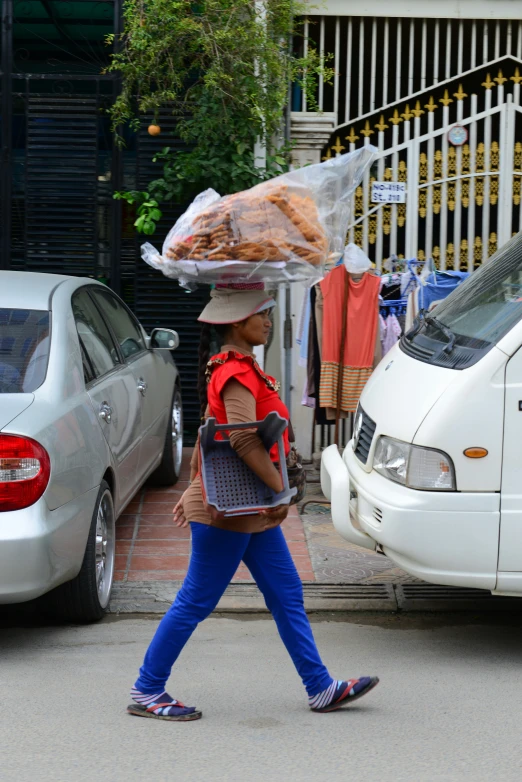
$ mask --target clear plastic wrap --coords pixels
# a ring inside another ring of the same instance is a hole
[[[271,282],[303,281],[313,284],[322,278],[326,261],[334,263],[343,255],[347,229],[350,218],[351,197],[374,158],[376,150],[370,145],[351,153],[287,173],[242,192],[221,198],[215,191],[210,189],[198,195],[189,208],[178,220],[167,236],[161,255],[148,243],[142,246],[142,257],[150,265],[184,285],[196,282],[206,283]]]
[[[343,263],[347,271],[352,274],[363,274],[371,268],[371,262],[370,260],[363,250],[353,243],[349,243],[346,247],[344,251]]]

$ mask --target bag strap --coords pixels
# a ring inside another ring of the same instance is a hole
[[[295,435],[292,424],[290,419],[288,419],[288,433],[289,443],[295,443]],[[209,417],[215,417],[212,412],[212,410],[210,406],[210,404],[208,404],[209,413]]]

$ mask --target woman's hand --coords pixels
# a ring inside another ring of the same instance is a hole
[[[281,522],[285,520],[288,514],[289,505],[284,504],[275,507],[266,509],[259,514],[264,517],[268,520],[272,522]]]
[[[173,510],[173,520],[176,526],[183,528],[188,527],[189,522],[185,517],[183,507],[183,495],[175,506]]]

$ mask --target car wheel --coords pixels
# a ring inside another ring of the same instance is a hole
[[[102,481],[93,514],[83,561],[81,569],[76,578],[60,586],[46,596],[46,604],[53,614],[68,621],[91,622],[101,619],[108,608],[114,576],[115,552],[115,527],[116,523],[113,500],[110,488],[106,482]]]
[[[178,480],[181,472],[183,441],[183,415],[181,391],[177,385],[174,391],[169,422],[167,429],[162,459],[161,463],[150,477],[150,483],[155,486],[169,486],[175,484]]]

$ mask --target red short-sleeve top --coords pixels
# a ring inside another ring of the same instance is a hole
[[[244,385],[254,396],[256,401],[256,414],[257,420],[263,420],[269,412],[274,411],[289,421],[289,410],[279,397],[278,391],[279,385],[274,378],[264,373],[253,356],[248,355],[232,350],[228,350],[212,357],[207,366],[207,375],[208,387],[207,391],[208,401],[211,416],[215,417],[219,424],[227,423],[226,411],[221,394],[226,383],[232,378]],[[278,447],[274,445],[270,453],[271,461],[278,462]],[[288,455],[290,448],[287,428],[284,433],[285,454]]]

